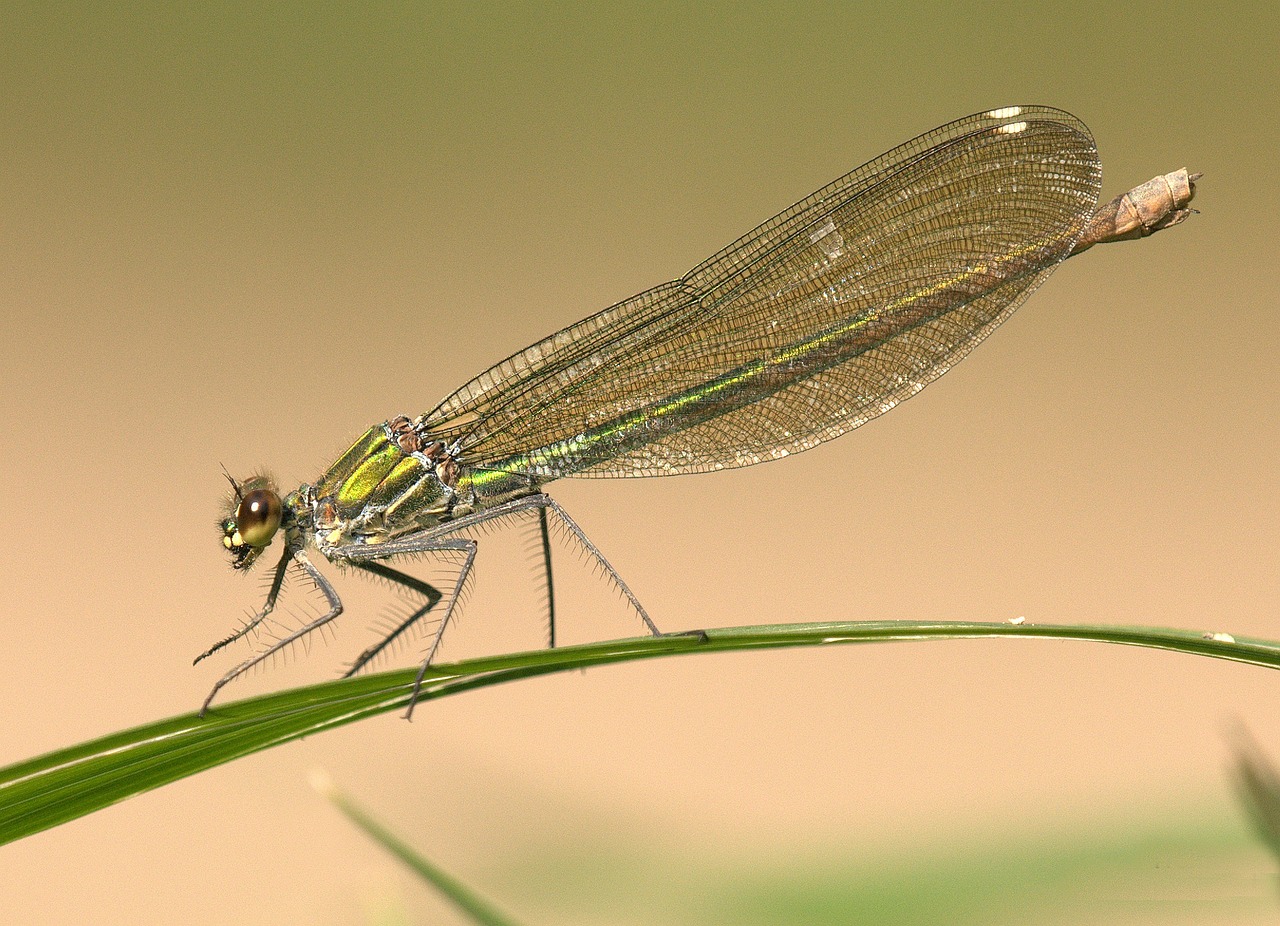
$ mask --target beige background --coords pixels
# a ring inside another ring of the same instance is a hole
[[[974,7],[700,6],[698,11],[400,5],[374,13],[175,13],[164,3],[111,14],[6,6],[0,17],[0,275],[4,601],[0,611],[0,764],[194,707],[231,660],[189,661],[259,603],[258,584],[226,569],[215,528],[224,477],[267,465],[287,484],[307,480],[371,422],[424,410],[469,376],[553,329],[684,271],[750,227],[862,161],[936,124],[989,107],[1032,101],[1069,108],[1093,128],[1106,166],[1106,196],[1181,165],[1206,172],[1194,221],[1146,242],[1100,249],[1068,264],[971,358],[916,400],[855,434],[782,463],[703,478],[563,483],[553,488],[666,628],[845,618],[957,618],[1162,624],[1280,638],[1277,469],[1276,152],[1280,145],[1273,5],[1023,3]],[[843,648],[660,661],[524,683],[432,704],[412,726],[388,717],[237,762],[0,850],[0,921],[54,923],[350,923],[401,901],[419,923],[448,917],[306,787],[306,771],[321,765],[446,867],[525,911],[522,859],[572,894],[593,889],[535,854],[622,845],[649,864],[879,852],[1204,806],[1231,816],[1224,731],[1239,719],[1280,752],[1280,676],[1262,670],[1118,647],[1002,641]],[[446,656],[535,644],[540,624],[518,542],[486,545],[476,596]],[[334,643],[235,687],[234,696],[327,677],[361,648],[388,596],[339,576],[351,606]],[[563,559],[566,632],[577,639],[632,632],[623,612]],[[1190,878],[1189,896],[1267,897],[1271,865],[1260,851],[1223,879]]]

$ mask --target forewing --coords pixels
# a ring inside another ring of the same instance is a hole
[[[678,280],[642,294],[547,338],[478,377],[440,406],[432,420],[456,422],[468,463],[522,468],[546,477],[662,475],[747,465],[812,447],[880,415],[950,368],[1017,307],[1069,251],[1096,205],[1101,173],[1094,144],[1085,126],[1067,113],[1039,107],[1008,108],[961,119],[890,151],[781,213]]]
[[[539,445],[538,435],[548,436],[573,434],[577,405],[567,399],[592,379],[601,369],[632,351],[674,339],[673,330],[687,329],[699,308],[697,295],[679,280],[654,288],[601,311],[514,354],[466,383],[425,416],[433,434],[449,442],[459,438],[471,461],[484,462]],[[541,427],[529,427],[533,422],[541,422]]]

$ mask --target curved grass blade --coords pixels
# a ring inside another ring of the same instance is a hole
[[[410,699],[418,669],[407,669],[272,693],[214,708],[203,718],[189,713],[114,734],[0,769],[0,844],[59,825],[132,796],[257,751],[378,714],[405,709]],[[532,676],[680,653],[704,653],[842,643],[1005,637],[1068,639],[1138,646],[1280,668],[1280,643],[1183,630],[1095,625],[1045,625],[983,622],[861,621],[751,626],[709,630],[702,634],[636,638],[479,658],[429,668],[419,698],[423,701]]]

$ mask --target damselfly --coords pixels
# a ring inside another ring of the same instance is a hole
[[[339,616],[343,603],[306,551],[395,582],[418,597],[418,607],[353,662],[353,674],[431,616],[434,624],[413,699],[445,633],[478,551],[473,529],[505,518],[535,518],[541,535],[547,589],[552,589],[549,526],[556,521],[608,575],[653,635],[659,631],[625,582],[544,487],[560,477],[632,477],[702,472],[751,465],[809,449],[881,415],[944,373],[1010,315],[1062,260],[1098,242],[1145,235],[1186,219],[1198,174],[1167,173],[1097,209],[1102,169],[1093,139],[1081,121],[1061,110],[1027,105],[986,111],[937,128],[882,155],[790,207],[681,277],[612,306],[501,361],[420,416],[396,415],[371,427],[318,479],[282,496],[267,476],[236,483],[220,528],[234,568],[249,568],[279,532],[284,546],[262,608],[246,625],[202,655],[201,659],[255,630],[273,610],[289,566],[299,567],[326,598],[327,610],[232,669],[217,682],[204,708],[227,682]],[[407,554],[445,553],[459,561],[451,588],[442,591],[386,563]]]

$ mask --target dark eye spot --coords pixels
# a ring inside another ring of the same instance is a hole
[[[275,492],[268,489],[256,489],[245,494],[236,511],[235,524],[243,543],[260,548],[267,546],[280,526],[282,513],[281,499]]]

